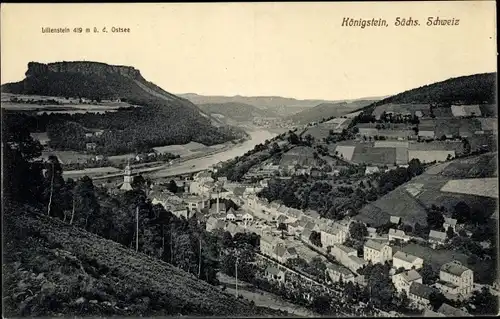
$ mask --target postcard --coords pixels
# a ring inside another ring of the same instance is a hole
[[[492,1],[348,2],[186,3],[103,3],[1,4],[1,75],[3,250],[3,317],[26,317],[330,317],[477,316],[498,314],[499,279],[498,272],[498,134],[496,2]]]

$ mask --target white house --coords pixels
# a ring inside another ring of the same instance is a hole
[[[457,221],[456,219],[450,218],[445,217],[444,220],[443,224],[443,228],[446,230],[451,227],[455,233],[456,231]]]
[[[226,215],[226,218],[224,218],[228,221],[235,221],[236,219],[236,214],[233,208],[231,207],[228,211]]]
[[[415,282],[422,283],[422,278],[420,274],[416,271],[412,269],[413,270],[408,270],[392,276],[392,281],[396,289],[400,294],[403,290],[408,296],[409,292],[409,289],[412,283]]]
[[[403,268],[407,270],[415,269],[419,269],[423,267],[423,259],[419,257],[400,251],[397,251],[393,256],[393,268],[396,269]]]
[[[248,223],[253,221],[254,220],[254,216],[248,212],[246,212],[242,215],[242,219],[243,221]]]
[[[397,216],[390,216],[390,221],[393,225],[394,224],[398,225],[400,223],[401,219],[401,217]]]
[[[377,173],[381,172],[380,171],[380,169],[378,167],[374,166],[367,166],[365,170],[365,175],[371,175]]]
[[[347,239],[348,235],[348,231],[344,230],[346,229],[335,222],[331,227],[327,227],[322,230],[321,231],[321,243],[323,247],[333,246],[335,244],[340,244],[344,243]]]
[[[439,245],[442,245],[446,243],[447,234],[443,232],[432,230],[430,230],[429,237],[429,243],[431,243],[433,248],[435,248]]]
[[[339,265],[334,264],[332,263],[328,263],[326,269],[328,276],[332,282],[339,282],[341,279],[343,283],[351,282],[354,283],[355,281],[355,275],[348,269]]]
[[[400,240],[404,242],[406,242],[410,240],[410,236],[406,235],[404,231],[391,228],[392,229],[389,229],[388,235],[389,241]]]
[[[298,255],[296,249],[293,247],[288,247],[288,248],[283,245],[277,245],[274,250],[274,253],[272,257],[273,257],[279,261],[279,262],[284,263],[289,259],[297,258]]]
[[[340,244],[336,244],[331,247],[330,255],[331,253],[335,257],[337,261],[347,268],[353,272],[355,272],[367,264],[368,263],[359,257],[358,258],[356,249]]]
[[[370,239],[364,245],[364,260],[370,261],[374,264],[376,263],[380,263],[384,264],[386,261],[390,261],[392,258],[392,248],[386,243],[380,243]]]
[[[436,287],[440,289],[442,292],[452,296],[455,298],[460,298],[468,296],[472,291],[474,283],[473,277],[474,277],[472,270],[464,266],[458,261],[452,261],[445,264],[441,267],[439,276],[439,280],[436,284]]]
[[[267,279],[271,281],[275,281],[280,283],[284,283],[285,281],[285,273],[277,268],[272,266],[268,266],[265,271],[265,275]]]

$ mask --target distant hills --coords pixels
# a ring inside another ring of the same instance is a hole
[[[242,132],[234,129],[222,126],[220,122],[201,111],[198,107],[188,100],[170,93],[143,78],[139,70],[128,66],[117,66],[94,62],[60,62],[45,64],[30,62],[26,74],[26,78],[19,82],[4,84],[1,88],[2,92],[29,95],[39,95],[63,97],[78,97],[99,101],[105,99],[119,99],[130,104],[144,106],[126,114],[122,112],[108,113],[99,117],[91,114],[86,114],[77,118],[77,123],[83,126],[107,129],[112,129],[120,134],[112,134],[107,141],[107,145],[124,144],[116,149],[123,152],[143,148],[172,144],[183,144],[193,141],[209,145],[220,143],[243,136]]]
[[[271,111],[279,116],[285,117],[302,112],[322,104],[337,104],[345,102],[357,102],[361,100],[370,100],[375,101],[381,98],[374,97],[351,100],[331,100],[309,99],[302,100],[298,99],[275,96],[231,96],[206,96],[193,93],[186,93],[184,94],[178,94],[178,96],[187,99],[193,103],[198,105],[207,104],[212,104],[241,103],[251,105],[261,109],[266,109]]]
[[[216,103],[198,104],[199,108],[206,113],[211,115],[218,114],[222,115],[236,121],[252,121],[253,119],[258,117],[263,118],[274,118],[279,116],[271,109],[262,109],[249,104],[233,102],[228,102],[226,103]]]
[[[291,120],[296,123],[300,124],[304,124],[316,121],[320,121],[324,118],[328,118],[333,116],[337,117],[345,115],[365,106],[372,104],[375,100],[358,100],[350,102],[328,103],[322,103],[312,108],[309,108],[305,110],[287,117],[287,119]]]

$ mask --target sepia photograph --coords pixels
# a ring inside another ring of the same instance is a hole
[[[252,317],[436,317],[495,316],[499,314],[500,283],[498,259],[499,219],[496,1],[451,1],[180,3],[2,3],[0,7],[1,34],[2,206],[2,318]]]

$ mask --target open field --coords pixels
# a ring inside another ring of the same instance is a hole
[[[450,250],[440,249],[435,250],[429,247],[422,246],[413,243],[405,245],[402,249],[402,251],[416,256],[422,258],[425,262],[429,262],[435,270],[439,270],[442,265],[453,260],[459,261],[464,265],[474,271],[474,281],[477,281],[482,284],[489,283],[491,284],[491,280],[492,274],[496,273],[495,260],[482,260],[476,264],[468,263],[468,256],[462,253]],[[393,247],[394,251],[401,250],[401,247]]]
[[[320,124],[319,126],[309,128],[304,132],[303,136],[305,136],[309,134],[317,141],[319,141],[329,136],[329,133],[330,129]]]
[[[452,180],[459,178],[463,179],[477,177],[478,170],[482,167],[487,171],[480,171],[484,175],[493,174],[496,170],[496,166],[491,167],[491,162],[497,158],[495,154],[483,154],[483,155],[462,159],[458,159],[451,162],[434,165],[421,175],[414,178],[409,182],[404,184],[375,201],[363,207],[355,218],[363,222],[368,223],[376,227],[388,221],[391,215],[401,216],[403,223],[413,225],[418,222],[422,226],[427,225],[426,215],[427,216],[426,208],[433,204],[446,207],[450,212],[458,202],[463,201],[474,211],[486,212],[486,215],[492,215],[497,207],[498,195],[498,187],[494,191],[486,190],[487,184],[483,190],[465,190],[474,186],[459,185],[463,183],[467,183],[467,179],[463,182],[459,180],[450,184],[443,190],[444,186]],[[464,189],[464,194],[448,192],[448,189]],[[491,178],[489,183],[493,183],[496,178]]]
[[[497,178],[479,178],[475,179],[469,179],[451,180],[446,183],[441,189],[442,192],[448,192],[481,196],[489,197],[498,198],[498,182]]]
[[[434,140],[429,142],[412,142],[408,144],[408,149],[414,151],[451,151],[460,152],[462,148],[462,141],[438,141]]]
[[[81,99],[49,96],[33,95],[22,95],[6,93],[1,93],[1,105],[2,109],[18,111],[36,111],[40,115],[44,113],[50,114],[55,113],[65,113],[69,114],[82,113],[93,113],[116,112],[118,108],[138,107],[137,105],[133,105],[125,102],[114,101],[90,102],[82,103]],[[20,100],[17,102],[11,102],[12,97]],[[45,104],[50,102],[56,101],[54,104]]]
[[[54,155],[58,158],[62,165],[63,164],[80,163],[84,163],[94,157],[94,155],[86,154],[74,151],[43,151],[41,157],[45,159],[47,159],[49,155]]]
[[[351,159],[351,161],[360,164],[364,163],[374,165],[393,165],[396,161],[396,149],[391,147],[379,147],[375,148],[358,145],[355,149]]]
[[[335,151],[338,152],[339,156],[343,156],[341,157],[349,162],[352,158],[356,148],[356,146],[350,146],[338,145],[337,147],[336,145]]]
[[[443,162],[447,160],[449,156],[451,158],[455,157],[455,151],[451,150],[427,150],[429,151],[423,150],[409,150],[408,153],[408,160],[417,159],[418,159],[423,163],[428,163],[436,161],[437,162]]]
[[[81,177],[86,175],[90,177],[93,175],[99,175],[117,173],[121,172],[122,171],[114,167],[108,167],[110,166],[106,167],[88,168],[81,170],[77,170],[63,171],[63,176],[66,178],[72,178]]]
[[[439,173],[444,176],[454,178],[468,178],[491,177],[497,176],[496,172],[498,168],[497,167],[497,153],[489,153],[467,158],[461,159],[451,162],[444,166],[442,166],[442,169]]]

